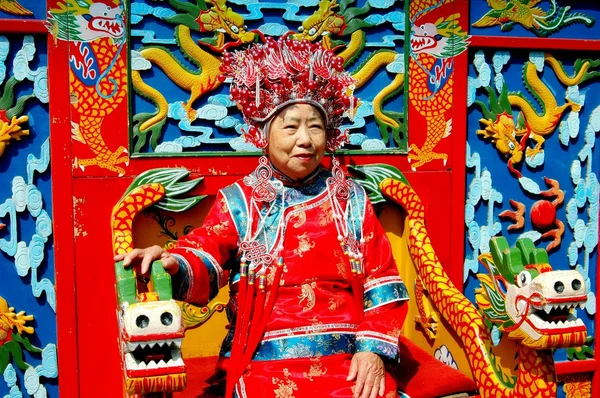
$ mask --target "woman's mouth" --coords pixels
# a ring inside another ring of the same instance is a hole
[[[295,155],[294,157],[299,159],[305,161],[311,160],[314,156],[313,154],[297,154],[299,155]]]

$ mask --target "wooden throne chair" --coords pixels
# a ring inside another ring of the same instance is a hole
[[[545,251],[534,247],[532,242],[523,240],[511,249],[503,238],[492,240],[492,253],[479,258],[490,272],[479,276],[482,286],[477,296],[477,306],[467,300],[449,279],[435,254],[425,228],[423,204],[399,171],[386,165],[352,166],[351,172],[367,191],[374,205],[391,240],[400,273],[408,288],[411,298],[399,345],[401,358],[395,375],[401,390],[413,398],[488,396],[534,396],[538,392],[556,391],[556,382],[550,349],[569,344],[583,344],[586,334],[585,327],[574,319],[572,330],[563,330],[562,336],[530,333],[517,325],[505,295],[516,289],[522,294],[535,295],[535,289],[518,281],[526,273],[531,280],[543,279],[542,287],[565,275],[552,271]],[[147,280],[130,269],[124,270],[120,262],[115,265],[121,345],[126,392],[130,396],[218,397],[209,387],[217,361],[218,345],[225,334],[226,320],[224,314],[228,296],[225,288],[207,307],[199,308],[189,304],[173,301],[169,276],[156,261]],[[174,225],[174,212],[179,219],[193,219],[197,228],[210,204],[203,196],[194,195],[201,179],[192,179],[186,169],[154,169],[139,175],[114,207],[112,218],[112,241],[115,254],[129,252],[134,247],[143,247],[158,244],[168,247],[178,235],[168,229]],[[160,361],[166,349],[168,360],[163,367],[148,366],[132,369],[132,350],[157,347],[164,352],[146,356]],[[164,328],[136,334],[136,321],[144,316],[160,318]],[[505,346],[492,347],[489,331],[493,321],[506,331]],[[156,234],[144,236],[140,231],[149,231],[148,222],[153,219],[159,222],[163,239],[157,242]],[[542,369],[525,366],[525,361],[535,359]],[[574,291],[570,301],[584,300]]]

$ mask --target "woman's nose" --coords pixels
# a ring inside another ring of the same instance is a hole
[[[305,126],[300,126],[298,130],[297,131],[297,139],[296,144],[299,146],[309,146],[311,143],[310,135],[307,127]]]

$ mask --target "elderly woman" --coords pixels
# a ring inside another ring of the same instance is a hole
[[[227,373],[227,397],[396,397],[396,387],[383,362],[397,361],[403,302],[408,298],[392,256],[390,244],[361,186],[348,182],[334,157],[332,172],[320,166],[326,149],[332,152],[344,142],[346,135],[338,130],[344,117],[353,115],[356,102],[352,92],[355,81],[342,70],[343,61],[332,52],[309,42],[267,38],[265,44],[257,44],[244,51],[225,54],[222,69],[223,77],[232,79],[231,93],[249,126],[244,138],[266,152],[253,173],[220,191],[202,226],[179,241],[176,248],[166,251],[157,246],[115,257],[127,266],[141,262],[141,271],[146,273],[152,260],[160,259],[173,278],[174,291],[179,299],[203,305],[216,296],[218,290],[228,284],[231,291],[229,332],[220,350]]]

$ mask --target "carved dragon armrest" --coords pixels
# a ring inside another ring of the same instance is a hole
[[[505,237],[495,236],[490,239],[490,252],[481,254],[479,258],[485,270],[477,276],[482,285],[475,290],[475,303],[470,302],[448,277],[434,250],[425,225],[425,207],[416,193],[397,169],[386,165],[371,165],[352,168],[359,176],[373,203],[378,203],[388,199],[404,208],[407,213],[406,225],[409,233],[409,250],[422,284],[430,296],[433,303],[461,341],[481,396],[556,396],[557,382],[552,354],[553,349],[583,346],[587,340],[587,328],[574,310],[586,306],[588,291],[580,272],[573,270],[553,270],[545,249],[536,248],[532,239],[520,237],[512,248]],[[492,330],[499,331],[497,346],[493,344]]]
[[[132,395],[155,393],[168,393],[184,390],[187,381],[185,365],[181,353],[181,344],[186,330],[198,326],[207,321],[214,313],[225,310],[225,303],[213,303],[205,307],[197,307],[189,303],[173,300],[171,277],[164,269],[160,261],[155,261],[151,267],[150,278],[147,280],[136,274],[134,267],[123,268],[122,262],[115,263],[116,289],[118,301],[117,315],[119,323],[120,347],[127,394]],[[184,169],[154,169],[146,172],[137,177],[113,209],[111,221],[112,233],[113,254],[125,254],[134,248],[132,227],[134,219],[140,212],[152,206],[168,211],[183,212],[196,205],[204,196],[180,197],[201,182],[201,178],[186,180],[190,173]]]

